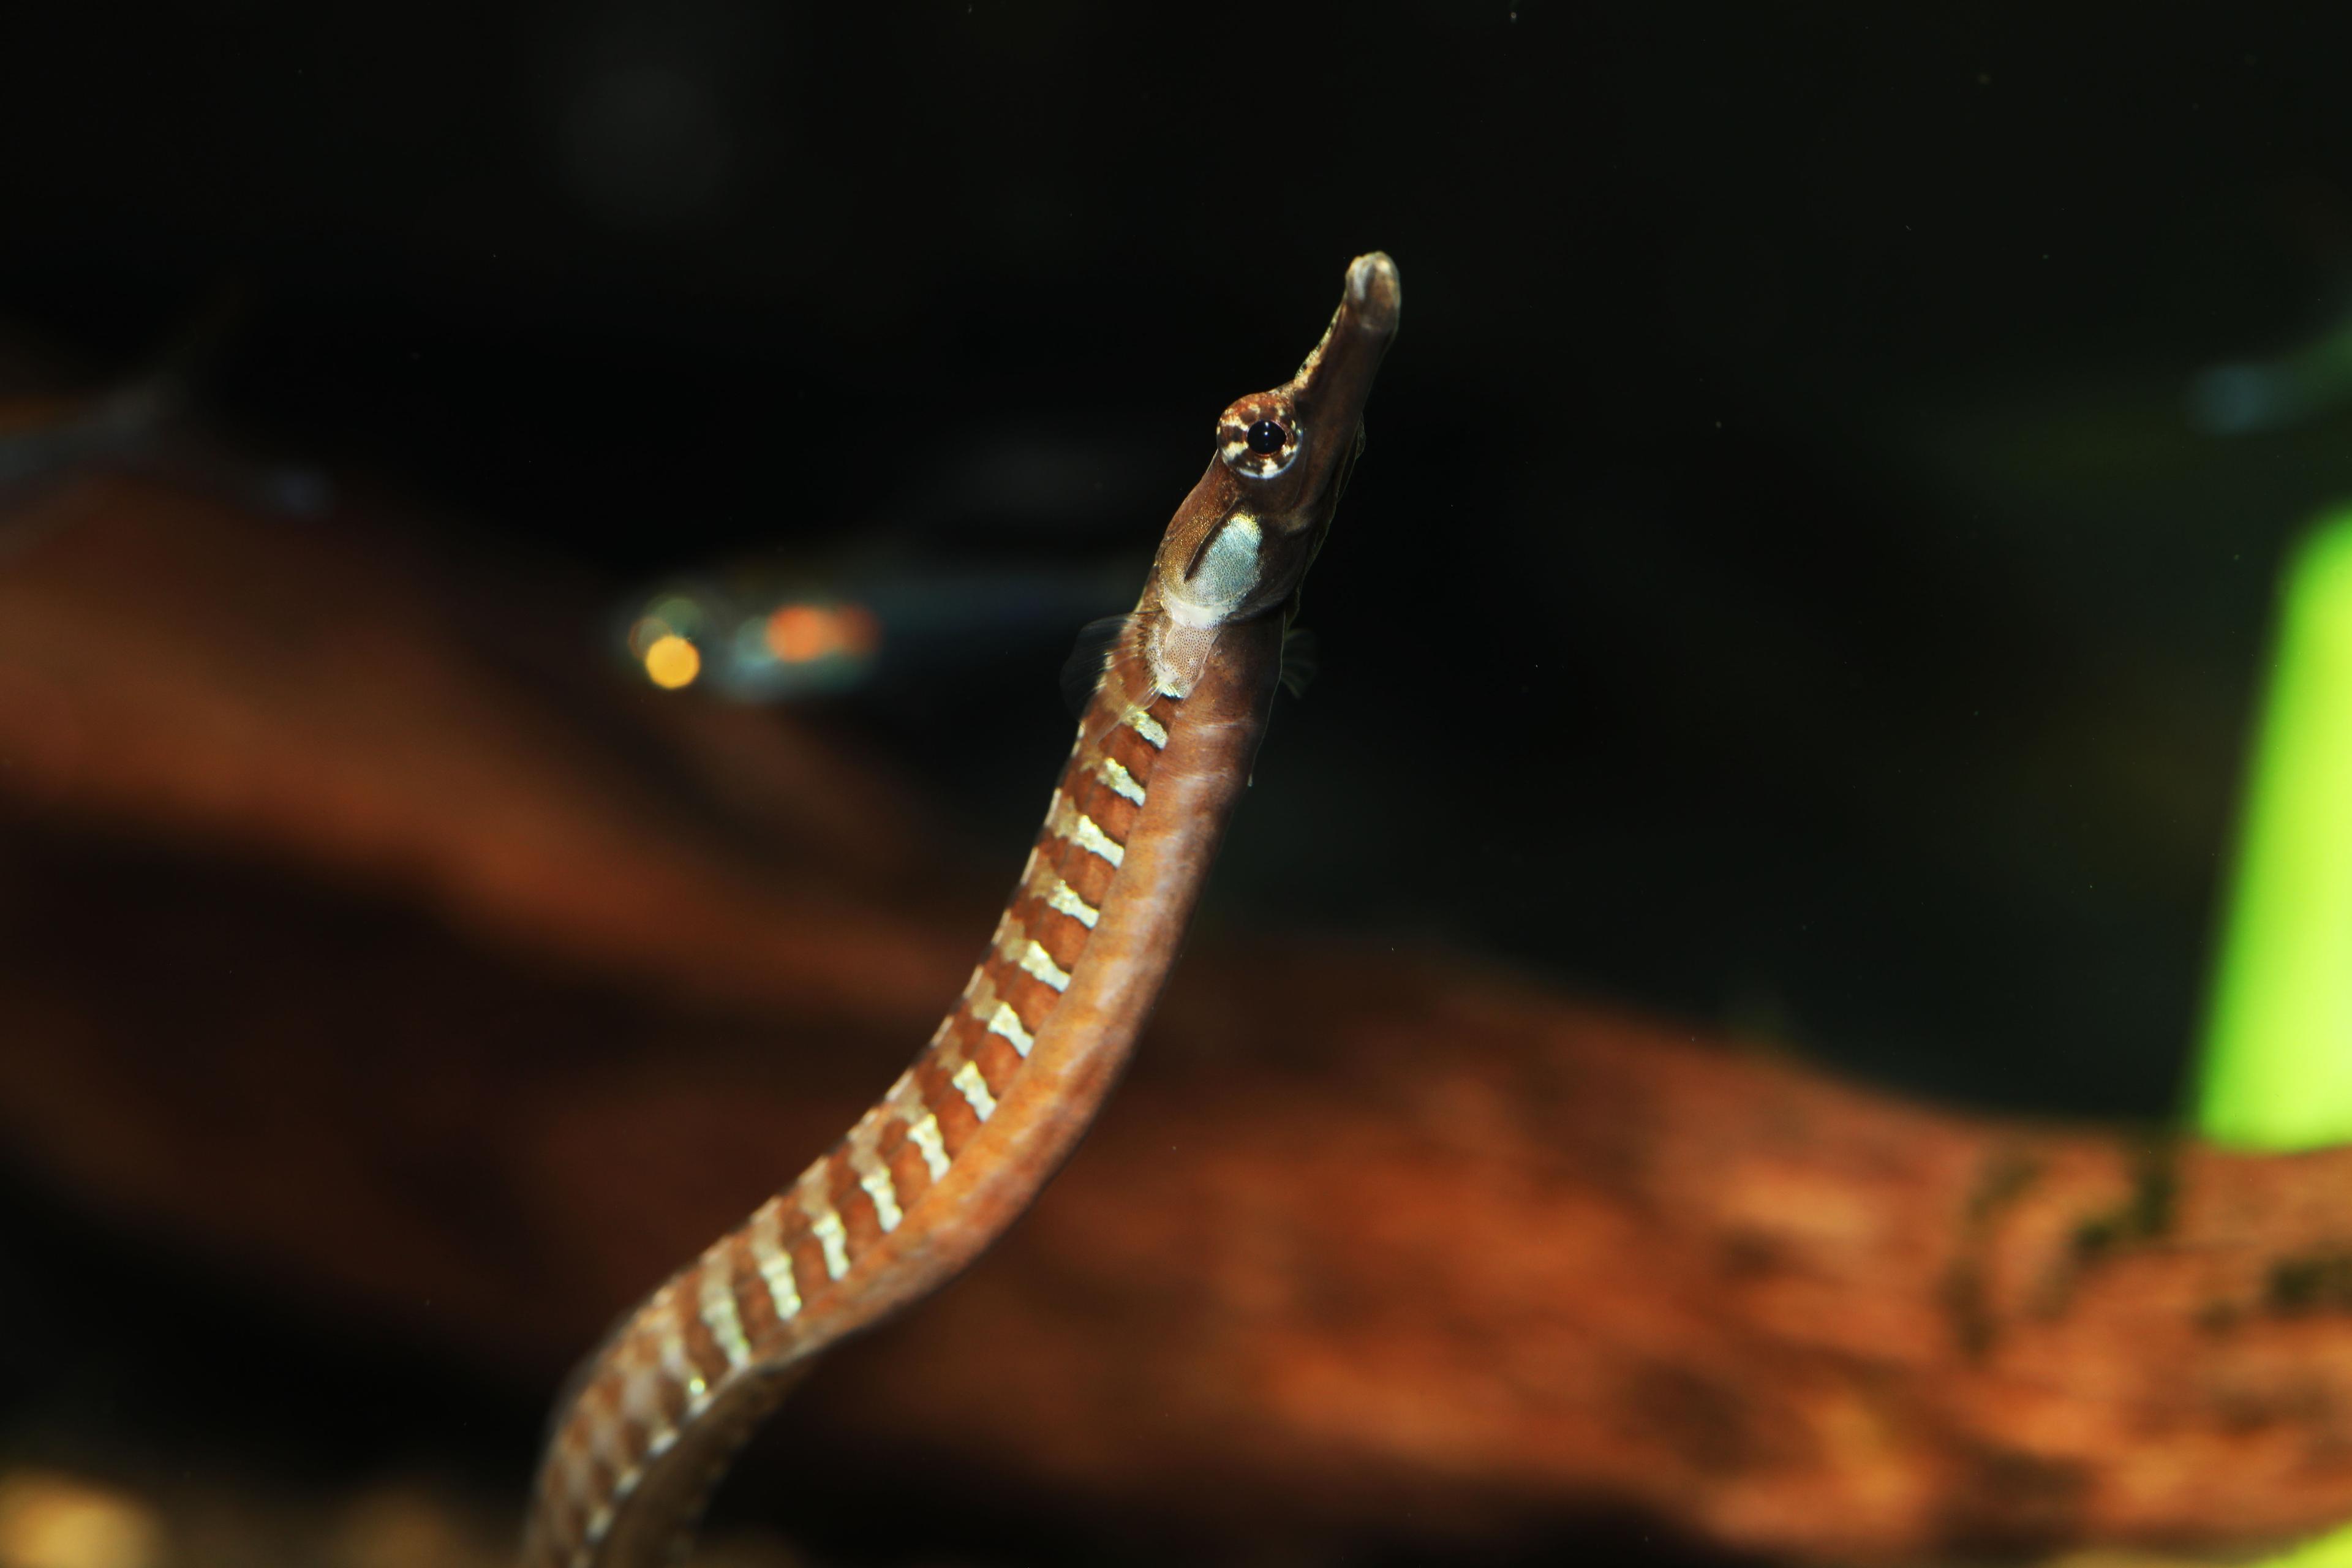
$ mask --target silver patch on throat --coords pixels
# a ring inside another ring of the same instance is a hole
[[[1220,624],[1256,590],[1260,580],[1262,533],[1255,516],[1238,511],[1227,519],[1202,552],[1196,568],[1180,590],[1165,596],[1169,614],[1181,625],[1209,627]]]

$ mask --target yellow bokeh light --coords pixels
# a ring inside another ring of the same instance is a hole
[[[0,1479],[0,1560],[15,1568],[155,1568],[164,1561],[166,1542],[161,1522],[151,1509],[128,1496],[63,1475],[38,1471],[19,1471]]]
[[[644,653],[644,665],[648,678],[657,686],[667,689],[682,689],[696,680],[701,667],[701,657],[695,646],[685,638],[672,634],[656,638]]]

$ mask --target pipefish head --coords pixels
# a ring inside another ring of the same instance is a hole
[[[1155,563],[1153,583],[1171,618],[1182,626],[1208,628],[1264,615],[1291,604],[1321,543],[1362,443],[1362,416],[1377,370],[1396,330],[1402,296],[1398,272],[1387,255],[1373,251],[1350,263],[1342,300],[1327,331],[1295,376],[1280,386],[1238,399],[1219,416],[1216,455],[1171,523]]]

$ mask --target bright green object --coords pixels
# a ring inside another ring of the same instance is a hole
[[[2236,875],[2208,1026],[2197,1114],[2200,1132],[2218,1142],[2252,1150],[2287,1151],[2352,1142],[2352,507],[2330,514],[2300,546],[2287,569],[2270,689],[2250,777]]]
[[[2216,1142],[2254,1150],[2295,1150],[2352,1142],[2352,507],[2326,517],[2297,551],[2287,571],[2272,679],[2249,782],[2236,877],[2208,1027],[2197,1114],[2200,1132]],[[2265,1560],[2260,1568],[2352,1568],[2352,1528],[2347,1526]]]
[[[2263,1560],[2254,1568],[2352,1568],[2352,1528],[2347,1528],[2304,1543],[2283,1553]]]

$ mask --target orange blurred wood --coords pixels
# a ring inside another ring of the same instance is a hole
[[[1208,942],[1181,967],[1131,1087],[1032,1216],[962,1283],[815,1378],[787,1426],[854,1450],[928,1456],[1033,1495],[1213,1531],[1506,1534],[1627,1507],[1718,1543],[1801,1556],[1871,1560],[2098,1542],[2243,1543],[2352,1517],[2352,1154],[2253,1160],[2124,1134],[1953,1115],[1564,998],[1458,958]],[[191,1243],[314,1308],[392,1322],[515,1380],[552,1379],[615,1311],[824,1144],[912,1053],[984,937],[993,877],[927,885],[943,853],[902,790],[791,716],[672,702],[584,668],[593,598],[544,573],[469,561],[392,516],[276,520],[151,480],[93,476],[48,492],[40,531],[0,569],[0,1142],[125,1232]]]

